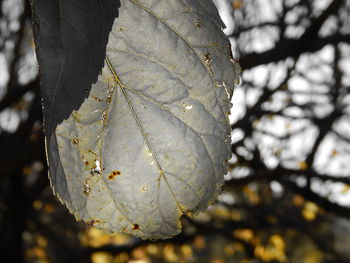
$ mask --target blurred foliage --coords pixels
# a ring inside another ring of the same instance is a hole
[[[105,233],[93,227],[77,222],[53,196],[48,184],[37,70],[31,30],[30,1],[16,0],[2,0],[0,12],[0,145],[0,251],[1,262],[90,262],[97,263],[122,262],[137,263],[160,262],[247,263],[270,262],[313,263],[350,262],[350,53],[350,0],[216,0],[228,28],[224,31],[231,39],[235,58],[239,58],[243,69],[242,82],[235,92],[231,117],[232,128],[232,157],[223,192],[209,210],[192,218],[183,218],[183,233],[170,240],[146,241],[125,235]]]

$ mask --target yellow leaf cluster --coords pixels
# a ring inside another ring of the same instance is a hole
[[[36,235],[35,238],[35,246],[29,248],[25,250],[25,255],[27,259],[32,259],[36,262],[44,263],[48,263],[49,261],[49,259],[46,250],[47,243],[47,239],[44,237],[40,235]],[[33,261],[28,260],[31,262]]]
[[[124,244],[129,241],[129,237],[127,235],[119,234],[113,234],[107,233],[102,230],[98,229],[94,227],[90,227],[84,232],[80,235],[80,240],[82,245],[86,246],[97,247],[109,244]]]
[[[257,257],[262,259],[263,261],[267,262],[276,260],[282,262],[286,262],[287,258],[285,252],[285,243],[283,238],[279,235],[275,234],[275,235],[270,236],[267,245],[258,244],[255,248],[254,252]]]

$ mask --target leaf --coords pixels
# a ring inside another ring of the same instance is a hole
[[[59,194],[64,197],[68,206],[72,207],[64,177],[63,170],[58,153],[55,132],[56,126],[71,115],[72,111],[79,109],[84,100],[88,96],[92,83],[97,81],[98,74],[104,64],[105,52],[109,34],[112,28],[113,22],[118,13],[119,0],[32,0],[33,22],[37,56],[40,67],[41,93],[43,104],[44,122],[47,144],[49,149],[48,160],[50,167],[52,185]]]
[[[189,215],[205,210],[218,194],[223,183],[223,174],[227,172],[226,163],[231,155],[229,113],[234,82],[237,78],[230,57],[230,48],[228,40],[221,31],[222,23],[211,0],[184,1],[162,0],[155,1],[122,0],[118,18],[114,22],[107,46],[105,65],[96,83],[92,85],[88,98],[84,100],[80,108],[76,110],[56,128],[51,141],[57,141],[57,145],[48,145],[48,156],[57,156],[59,165],[50,167],[52,185],[59,197],[77,218],[113,232],[123,232],[150,239],[169,238],[180,232],[181,228],[180,218],[183,213]]]
[[[112,27],[114,19],[118,14],[118,1],[112,0],[34,0],[32,3],[33,15],[33,19],[38,60],[40,65],[40,75],[43,85],[41,91],[45,107],[49,107],[44,111],[47,122],[60,122],[64,119],[68,118],[72,111],[79,108],[85,97],[87,97],[92,82],[96,82],[98,74],[104,63],[106,45],[108,40],[109,33]]]

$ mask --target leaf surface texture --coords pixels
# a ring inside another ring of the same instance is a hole
[[[230,128],[228,117],[234,82],[237,76],[231,63],[229,42],[221,31],[222,23],[211,1],[135,0],[122,0],[118,18],[114,22],[113,28],[109,36],[104,67],[85,101],[56,127],[51,141],[58,142],[48,146],[49,156],[57,156],[57,166],[49,165],[53,186],[60,198],[77,218],[111,231],[131,233],[142,238],[158,239],[172,237],[181,230],[180,218],[182,214],[191,214],[204,210],[220,191],[226,171],[226,162],[230,157]]]

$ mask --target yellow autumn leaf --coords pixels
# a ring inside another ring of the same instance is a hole
[[[242,4],[242,0],[233,0],[232,3],[233,10],[234,9],[238,9],[242,8],[243,2]]]
[[[129,260],[129,254],[125,252],[123,252],[121,253],[117,255],[116,254],[115,261],[114,263],[123,263],[127,262],[129,263],[128,258]]]
[[[110,253],[104,252],[96,252],[91,255],[91,259],[92,263],[112,263],[113,261],[113,257]]]
[[[203,236],[196,236],[194,240],[194,246],[198,249],[204,249],[206,246],[206,242]]]
[[[308,168],[308,164],[304,161],[300,161],[298,164],[298,168],[301,170],[307,170]]]
[[[317,217],[317,213],[319,210],[318,206],[315,203],[311,202],[307,201],[309,202],[306,202],[302,211],[302,214],[304,218],[308,221],[312,221]]]
[[[157,245],[153,244],[149,244],[146,248],[147,253],[150,255],[157,255],[159,253],[159,249]]]
[[[280,235],[272,235],[269,239],[269,243],[273,245],[276,249],[284,251],[285,249],[285,243],[283,239]]]
[[[143,246],[135,248],[132,252],[132,256],[136,259],[147,259],[147,252],[145,247]]]
[[[254,236],[254,234],[252,230],[250,229],[238,229],[234,231],[234,235],[235,237],[246,241],[250,241]]]
[[[49,213],[53,213],[54,211],[54,206],[52,204],[48,203],[46,204],[45,204],[43,208],[45,212]]]
[[[183,244],[185,245],[182,245],[180,249],[182,253],[185,257],[189,257],[193,255],[193,252],[191,246],[187,244]]]
[[[275,234],[270,237],[269,240],[268,250],[274,260],[277,260],[281,262],[285,262],[287,259],[285,252],[285,243],[283,238],[279,235]]]
[[[35,210],[39,210],[42,209],[43,205],[42,201],[40,200],[35,200],[33,203],[33,207]]]
[[[246,194],[249,199],[249,200],[252,204],[256,204],[259,203],[260,199],[257,192],[252,189],[248,186],[247,186],[243,188],[244,193]]]
[[[311,250],[310,252],[306,254],[304,259],[303,262],[304,263],[321,263],[323,260],[323,256],[321,252],[316,250]]]
[[[345,184],[341,191],[342,194],[344,194],[348,193],[350,189],[350,185],[349,184]]]
[[[305,200],[304,199],[301,195],[295,195],[293,199],[293,204],[298,207],[303,205]]]
[[[254,253],[256,257],[260,258],[265,261],[270,261],[271,259],[270,255],[267,253],[266,249],[263,245],[259,245],[255,247]]]
[[[255,119],[257,120],[254,120],[252,124],[254,128],[257,128],[258,125],[261,121],[259,119]]]
[[[164,246],[163,255],[166,260],[170,262],[178,262],[179,259],[175,251],[175,248],[173,244],[172,244],[169,243]]]

